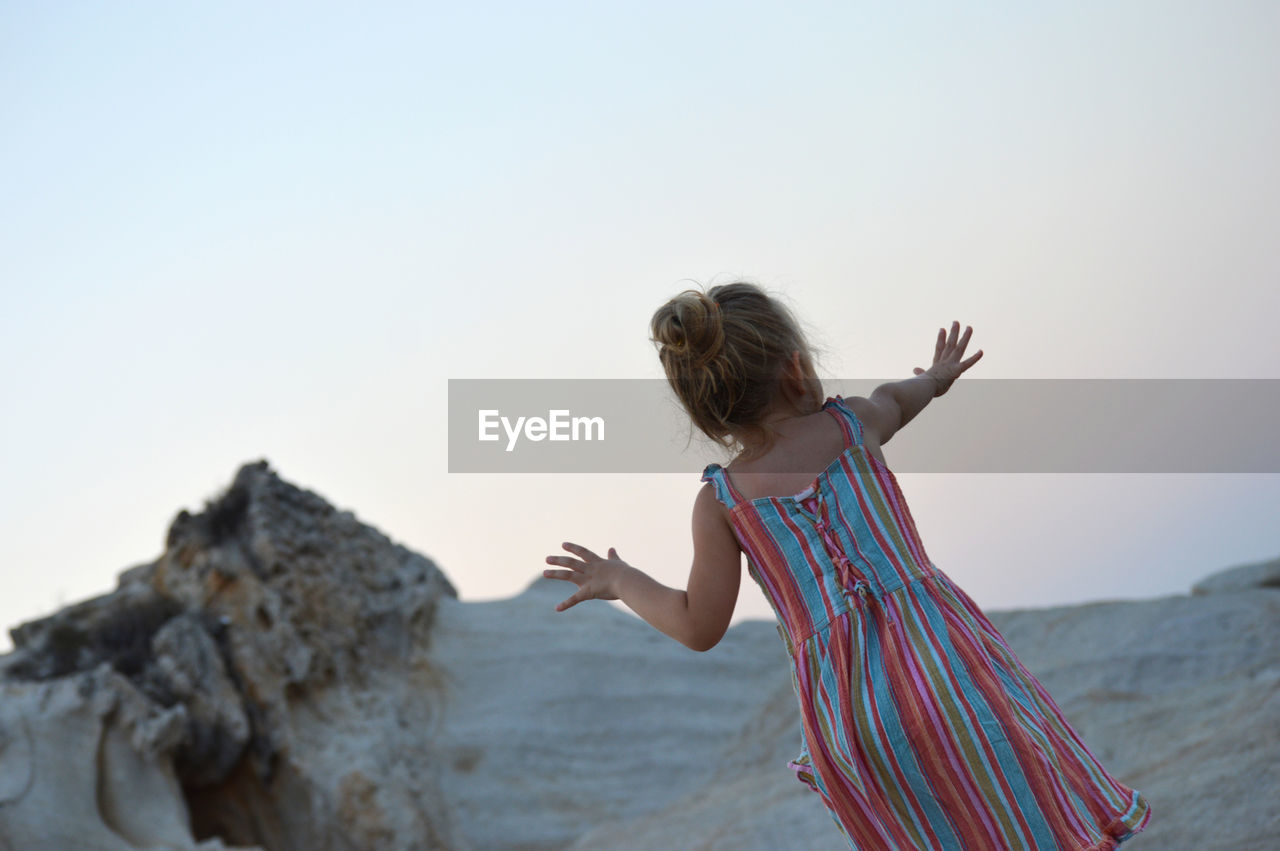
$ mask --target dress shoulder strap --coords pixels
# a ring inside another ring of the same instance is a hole
[[[727,507],[731,508],[738,502],[728,481],[723,467],[717,463],[711,463],[705,467],[701,477],[702,482],[712,482],[718,500]]]
[[[846,444],[850,446],[861,446],[863,442],[863,428],[861,422],[842,395],[827,397],[822,409],[830,411],[834,415],[844,434]],[[730,509],[741,500],[736,490],[730,482],[724,469],[719,463],[709,463],[702,471],[701,482],[712,482],[718,500]]]
[[[860,447],[863,443],[863,428],[862,423],[842,395],[828,397],[823,407],[829,409],[835,413],[837,419],[845,433],[846,441],[851,445]]]

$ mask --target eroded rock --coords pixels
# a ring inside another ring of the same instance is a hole
[[[439,711],[440,693],[425,661],[436,605],[457,593],[435,565],[314,494],[283,481],[262,461],[241,467],[230,487],[198,513],[180,512],[171,525],[161,557],[122,573],[117,590],[11,629],[15,650],[0,660],[0,847],[163,848],[261,847],[275,849],[458,848],[432,766],[438,763],[427,731]]]

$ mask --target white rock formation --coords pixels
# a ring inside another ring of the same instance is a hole
[[[0,659],[0,848],[143,849],[239,846],[316,851],[334,849],[450,847],[455,842],[450,814],[444,809],[432,732],[441,712],[437,678],[425,660],[435,605],[455,592],[436,566],[309,492],[286,484],[261,462],[242,467],[229,490],[197,516],[181,512],[171,526],[165,552],[157,561],[125,572],[116,591],[13,629],[14,652]]]
[[[515,599],[486,603],[442,602],[438,611],[432,664],[448,673],[451,691],[444,711],[448,777],[443,788],[463,835],[475,848],[709,849],[846,848],[817,796],[793,778],[785,763],[799,751],[798,714],[779,637],[772,623],[742,622],[707,654],[694,654],[630,616],[603,604],[584,604],[559,614],[552,607],[567,595],[564,583],[540,579]],[[1280,591],[1264,581],[1273,574],[1252,565],[1219,573],[1201,585],[1226,589],[1205,594],[987,613],[1028,667],[1041,679],[1095,754],[1121,781],[1142,791],[1153,808],[1150,825],[1124,846],[1170,849],[1280,849],[1280,843],[1280,657]]]
[[[798,718],[783,648],[772,623],[740,623],[708,654],[692,653],[626,613],[599,602],[554,612],[569,587],[540,578],[514,599],[462,603],[437,567],[311,493],[283,482],[261,462],[242,467],[228,491],[196,515],[178,514],[161,558],[122,573],[117,591],[12,629],[16,650],[0,659],[0,849],[477,849],[839,849],[845,847],[819,800],[785,766],[800,748]],[[1280,848],[1280,623],[1279,560],[1213,574],[1186,596],[988,613],[1110,771],[1149,798],[1153,821],[1129,846],[1167,849]]]

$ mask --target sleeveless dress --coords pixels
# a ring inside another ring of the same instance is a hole
[[[1152,811],[1142,794],[1114,779],[1087,748],[1042,684],[1027,670],[977,604],[928,558],[894,474],[863,447],[861,422],[841,396],[833,396],[823,406],[842,426],[846,449],[807,489],[794,496],[743,499],[719,464],[709,464],[702,474],[731,513],[735,535],[748,559],[748,569],[775,611],[801,713],[801,752],[787,766],[821,798],[851,848],[966,851],[985,849],[1112,849],[1145,828]]]

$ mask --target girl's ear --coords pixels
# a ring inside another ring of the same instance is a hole
[[[792,353],[788,363],[788,376],[796,390],[796,394],[801,399],[806,401],[811,394],[820,406],[823,400],[820,386],[810,364],[806,362],[801,352],[797,350]]]
[[[802,397],[807,393],[806,382],[806,375],[801,360],[801,355],[800,351],[794,351],[788,360],[785,372],[785,380],[787,384],[798,396]]]

